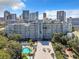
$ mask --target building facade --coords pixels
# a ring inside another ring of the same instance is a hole
[[[73,18],[71,17],[67,19],[69,23],[70,21],[72,24],[72,28],[73,26],[75,30],[78,30],[79,28],[79,18]]]
[[[23,38],[30,38],[34,40],[38,40],[47,39],[51,39],[52,38],[52,34],[55,33],[59,32],[57,33],[62,32],[64,33],[69,32],[70,28],[69,30],[69,27],[67,23],[61,23],[56,21],[50,20],[37,20],[37,21],[26,23],[17,23],[11,24],[7,26],[6,25],[5,34],[6,32],[9,36],[10,35],[14,33],[20,34],[22,37]]]
[[[30,16],[29,11],[30,10],[23,10],[23,12],[22,17],[25,22],[27,22],[29,19],[29,14]]]
[[[43,13],[43,19],[46,19],[47,18],[47,14],[45,13]]]
[[[4,18],[6,25],[9,24],[15,23],[17,18],[16,14],[11,13],[8,11],[4,11]]]
[[[10,23],[5,27],[5,33],[9,35],[12,35],[14,33],[19,34],[23,37],[21,38],[30,38],[35,40],[50,39],[52,38],[52,34],[55,33],[63,32],[64,33],[71,32],[72,30],[72,26],[71,22],[67,22],[65,21],[66,19],[66,13],[63,11],[58,11],[57,14],[57,20],[54,20],[47,18],[46,13],[43,13],[43,19],[39,20],[41,19],[38,19],[38,12],[29,13],[29,10],[24,10],[22,15],[21,16],[19,20],[21,20],[13,23],[12,24],[9,20]],[[13,14],[12,19],[15,19],[15,17]]]
[[[64,11],[57,11],[57,20],[60,21],[66,21],[66,12]]]
[[[11,18],[8,16],[10,16],[10,12],[6,11],[4,11],[4,19],[6,22],[6,20]]]
[[[34,13],[30,13],[29,21],[39,20],[38,19],[38,12],[32,12]]]

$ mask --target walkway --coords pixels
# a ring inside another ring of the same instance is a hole
[[[67,51],[67,48],[65,51],[68,56],[69,56],[68,59],[74,59],[73,56],[73,55],[72,51]]]
[[[35,58],[33,59],[56,59],[54,55],[55,55],[54,52],[51,42],[47,41],[39,41],[37,44],[37,50],[35,54]]]

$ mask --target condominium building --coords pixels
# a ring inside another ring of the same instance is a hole
[[[38,12],[29,13],[29,10],[24,10],[22,15],[20,17],[20,22],[9,23],[5,28],[5,33],[9,35],[12,35],[14,33],[20,34],[22,37],[23,38],[30,38],[34,40],[50,39],[52,38],[52,34],[55,33],[63,32],[64,33],[71,32],[72,30],[72,23],[71,22],[67,22],[65,21],[66,15],[67,14],[63,11],[58,11],[57,14],[57,20],[53,20],[48,18],[46,18],[46,13],[43,13],[43,19],[39,20],[41,19],[38,19]],[[15,15],[12,15],[12,19],[15,19]],[[24,23],[23,21],[24,19]]]
[[[23,12],[22,17],[25,22],[27,22],[29,19],[29,14],[30,16],[29,11],[30,10],[23,10]]]
[[[15,20],[16,20],[17,16],[16,18],[16,14],[11,13],[7,11],[4,12],[4,17],[5,21],[10,20],[8,21]]]
[[[38,19],[38,12],[32,12],[34,13],[30,13],[29,21],[39,20]]]
[[[70,17],[66,20],[69,20],[67,21],[72,23],[72,28],[73,26],[75,30],[78,30],[79,28],[79,18],[74,18]]]
[[[9,35],[13,34],[14,33],[20,34],[22,37],[23,38],[30,38],[34,40],[48,39],[51,39],[52,38],[52,34],[58,32],[58,33],[61,32],[65,33],[70,31],[69,27],[70,27],[67,23],[63,23],[62,21],[62,23],[57,21],[49,20],[37,20],[32,22],[26,23],[17,23],[11,24],[7,26],[6,25],[5,32],[6,33]]]
[[[66,21],[66,12],[64,11],[57,11],[57,20],[60,21]]]
[[[46,19],[47,18],[47,14],[45,13],[43,13],[43,19]]]
[[[4,19],[6,23],[6,25],[9,24],[15,23],[17,18],[16,14],[10,13],[9,11],[5,11],[4,14]]]
[[[9,11],[8,11],[4,11],[4,19],[6,22],[6,20],[11,18],[9,17],[10,13]]]
[[[10,14],[10,19],[16,20],[17,16],[16,18],[16,14]]]

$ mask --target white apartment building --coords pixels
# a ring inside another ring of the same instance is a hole
[[[24,21],[25,22],[29,21],[29,14],[30,16],[29,10],[23,10],[22,17]]]
[[[32,12],[31,14],[29,10],[24,10],[23,9],[22,18],[24,22],[28,22],[36,20],[38,20],[38,12]]]
[[[52,34],[56,32],[63,32],[64,33],[69,32],[73,29],[69,29],[71,28],[70,24],[69,24],[66,22],[60,22],[51,20],[47,19],[49,20],[37,20],[32,22],[24,23],[16,23],[7,25],[5,29],[5,34],[6,32],[9,36],[10,35],[14,33],[20,34],[22,37],[23,38],[30,38],[34,40],[48,39],[51,39],[52,38]]]
[[[73,18],[71,17],[67,19],[69,23],[70,21],[72,24],[72,28],[73,26],[75,30],[78,30],[79,28],[79,18]]]
[[[10,11],[4,11],[4,19],[6,23],[6,25],[9,24],[15,23],[17,20],[17,15],[9,12]]]
[[[5,33],[9,35],[14,34],[12,33],[20,34],[22,38],[30,38],[34,40],[49,39],[51,39],[53,34],[54,33],[59,32],[57,33],[61,32],[66,33],[67,32],[71,32],[72,30],[72,23],[71,22],[67,22],[66,19],[66,13],[63,11],[58,11],[57,14],[57,20],[54,20],[47,18],[46,13],[43,13],[43,19],[41,20],[38,19],[38,15],[39,17],[38,12],[29,13],[29,10],[24,10],[22,15],[21,16],[19,20],[16,20],[16,14],[10,14],[10,13],[6,11],[4,14],[5,21],[6,19],[9,20],[7,23],[6,21],[7,25],[5,28]],[[10,19],[15,19],[12,21],[13,20],[10,21]]]
[[[30,13],[29,21],[39,20],[38,19],[38,12],[32,12],[34,13]]]

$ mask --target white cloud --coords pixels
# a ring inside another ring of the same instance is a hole
[[[56,17],[56,10],[45,10],[47,11],[43,11],[47,14],[47,18],[51,18],[55,19]],[[39,19],[42,19],[43,17],[43,13],[42,11],[39,15]]]
[[[42,19],[43,17],[43,13],[40,13],[39,15],[39,19]]]
[[[22,3],[16,3],[12,5],[12,9],[17,10],[15,9],[20,9],[24,7],[25,7],[24,3],[20,2]]]
[[[74,17],[79,17],[79,10],[65,10],[67,14],[67,17],[71,17],[76,18]]]
[[[49,10],[45,11],[47,13],[47,17],[50,18],[51,18],[55,19],[56,17],[56,10],[52,10],[48,11]]]
[[[63,10],[66,12],[66,16],[69,17],[73,17],[74,18],[78,17],[79,19],[79,10]],[[58,10],[47,10],[45,11],[47,14],[48,19],[49,18],[56,19],[57,11]],[[42,14],[38,15],[40,16],[44,15]],[[41,16],[40,18],[42,18]]]
[[[21,0],[0,0],[0,9],[2,7],[6,8],[4,7],[9,7],[13,9],[20,9],[26,6],[25,5]]]

